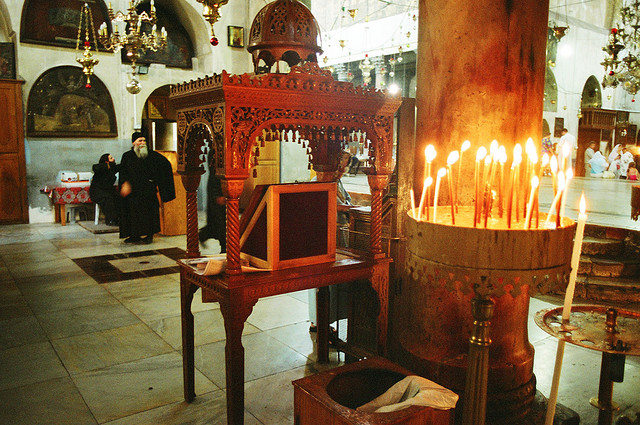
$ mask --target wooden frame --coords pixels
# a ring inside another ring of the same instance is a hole
[[[336,226],[332,224],[337,221],[337,188],[335,183],[303,183],[301,184],[289,184],[269,185],[265,191],[263,187],[258,187],[255,192],[260,199],[258,204],[252,199],[250,206],[256,205],[253,211],[245,211],[242,218],[249,217],[240,239],[241,257],[258,267],[273,270],[335,261],[336,243]],[[295,237],[305,245],[296,247],[296,242],[288,239],[292,236],[299,236],[302,232],[306,238]],[[288,207],[295,206],[292,197],[287,195],[294,195],[300,200],[298,209]],[[291,224],[285,232],[281,226],[284,222]],[[296,255],[289,252],[296,251]]]
[[[59,66],[48,70],[39,76],[30,91],[27,103],[27,136],[34,137],[117,137],[117,124],[112,99],[104,83],[95,74],[91,78],[91,89],[85,88],[86,78],[80,67],[68,66]]]
[[[228,40],[228,46],[232,47],[243,48],[245,43],[244,42],[244,27],[238,26],[227,26]]]
[[[8,42],[10,43],[0,43],[0,79],[16,79],[15,47],[13,43]]]

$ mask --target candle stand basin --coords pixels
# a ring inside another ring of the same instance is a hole
[[[528,414],[535,395],[535,377],[533,373],[533,346],[529,343],[527,330],[529,301],[531,295],[565,288],[570,274],[570,261],[576,224],[566,217],[559,228],[522,230],[522,221],[511,229],[472,227],[472,207],[460,207],[460,214],[456,216],[457,226],[451,225],[450,216],[443,214],[437,223],[418,221],[408,214],[405,229],[407,239],[405,256],[401,271],[400,293],[394,297],[391,309],[392,357],[405,367],[454,391],[463,397],[472,324],[471,301],[474,297],[489,297],[496,303],[489,333],[492,340],[489,356],[487,416],[491,423],[509,423]],[[465,214],[470,218],[465,223]]]

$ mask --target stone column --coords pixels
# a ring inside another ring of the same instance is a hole
[[[494,138],[506,146],[511,161],[513,145],[525,142],[530,136],[538,145],[541,140],[548,11],[548,0],[497,1],[485,0],[466,2],[447,0],[419,0],[419,13],[417,67],[417,97],[416,158],[424,158],[424,148],[430,143],[437,147],[438,155],[431,170],[444,166],[449,151],[458,150],[465,139],[471,140],[472,148],[463,157],[463,182],[473,182],[473,167],[477,148],[481,145],[488,146]],[[461,184],[460,199],[463,205],[472,203],[473,184]]]

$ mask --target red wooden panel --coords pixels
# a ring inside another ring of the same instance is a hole
[[[13,86],[8,85],[4,86],[0,86],[0,105],[7,105],[2,108],[3,114],[2,125],[0,125],[0,152],[15,153],[18,151],[18,146],[16,122],[16,111],[14,105],[17,105],[15,94],[15,90]]]
[[[17,155],[11,154],[0,155],[0,186],[3,190],[0,190],[0,222],[14,222],[21,221],[22,217],[22,201],[21,197],[19,169]]]

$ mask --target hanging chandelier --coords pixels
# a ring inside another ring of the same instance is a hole
[[[375,65],[370,61],[368,54],[366,54],[364,59],[359,65],[359,67],[362,72],[363,81],[365,86],[368,86],[371,81],[371,71],[375,69]]]
[[[132,72],[131,79],[127,85],[127,90],[132,94],[137,94],[140,90],[141,86],[136,77],[137,73],[136,62],[146,50],[157,51],[164,48],[167,43],[167,34],[164,26],[157,34],[156,23],[156,12],[153,0],[150,3],[150,13],[143,12],[139,15],[135,7],[140,3],[130,0],[128,9],[126,14],[120,11],[114,12],[109,2],[108,13],[113,30],[112,34],[108,35],[107,24],[103,22],[99,30],[99,39],[106,49],[115,52],[125,49],[127,58],[131,61]],[[142,31],[142,24],[152,25],[152,30],[148,34]],[[119,28],[120,23],[124,23],[124,28]]]
[[[218,39],[215,35],[213,25],[218,21],[220,17],[220,13],[219,11],[220,7],[228,3],[228,0],[195,0],[198,2],[203,4],[203,10],[202,14],[204,18],[210,25],[210,43],[212,46],[216,46],[220,43]]]
[[[602,48],[607,54],[601,65],[604,65],[605,73],[602,83],[603,88],[620,86],[631,95],[635,95],[640,89],[640,62],[638,58],[640,54],[640,0],[630,0],[620,11],[621,24],[616,28],[611,29],[608,39],[608,44]]]
[[[83,72],[87,78],[85,86],[87,89],[91,88],[91,83],[90,78],[94,73],[94,66],[99,63],[99,59],[93,57],[91,50],[91,37],[93,37],[93,42],[96,52],[98,52],[97,40],[91,11],[87,3],[83,4],[81,12],[76,45],[76,52],[79,52],[80,43],[82,36],[82,31],[84,27],[84,42],[83,40],[84,51],[82,57],[76,57],[76,61],[83,67]]]

